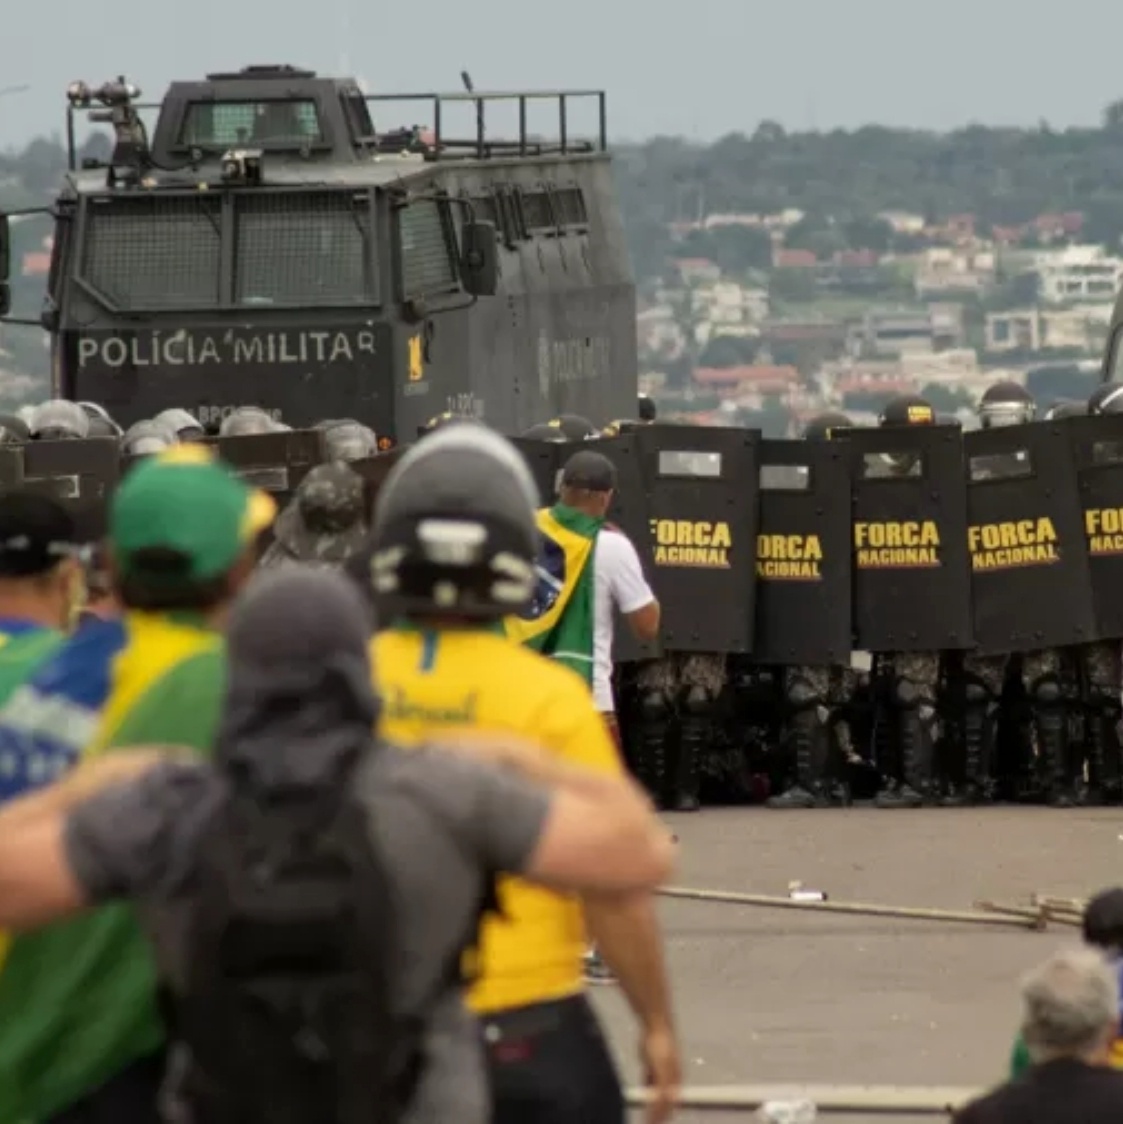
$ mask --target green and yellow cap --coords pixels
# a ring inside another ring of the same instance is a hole
[[[199,581],[216,578],[230,570],[253,540],[272,523],[277,511],[275,501],[265,493],[251,488],[207,449],[205,445],[177,445],[133,468],[114,494],[110,513],[109,538],[116,566],[124,575]],[[143,557],[153,551],[152,560]]]

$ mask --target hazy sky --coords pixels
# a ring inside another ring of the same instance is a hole
[[[790,128],[853,126],[871,122],[944,129],[969,122],[1034,124],[1043,117],[1055,126],[1096,123],[1105,104],[1123,95],[1123,6],[1104,0],[1068,0],[1061,4],[1028,4],[1007,0],[896,0],[553,0],[426,0],[418,4],[352,0],[111,0],[55,0],[51,3],[0,0],[5,10],[0,45],[0,89],[27,83],[29,92],[0,96],[0,147],[60,129],[66,83],[79,77],[96,84],[122,72],[157,99],[167,81],[252,63],[289,62],[331,73],[345,65],[375,92],[455,89],[465,67],[479,88],[584,86],[608,89],[611,135],[624,140],[665,132],[709,139],[774,117]],[[381,115],[385,124],[427,123],[419,108]]]

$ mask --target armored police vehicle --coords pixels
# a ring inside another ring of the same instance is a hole
[[[414,438],[419,424],[442,411],[474,414],[503,432],[515,432],[564,411],[603,419],[631,414],[636,400],[635,289],[610,170],[604,92],[479,93],[438,94],[365,96],[354,79],[325,78],[290,66],[267,66],[172,84],[160,106],[144,106],[124,78],[94,90],[81,82],[70,86],[67,125],[71,166],[54,207],[55,235],[42,323],[53,339],[54,395],[98,402],[124,424],[181,405],[210,423],[239,405],[260,405],[293,427],[331,416],[356,418],[372,426],[386,444]],[[115,146],[109,161],[77,164],[74,122],[81,112],[113,128]],[[383,116],[402,112],[397,103],[423,101],[431,107],[432,127],[389,128]],[[486,119],[501,103],[518,108],[518,136],[504,140],[490,136]],[[447,136],[447,120],[456,107],[475,109],[474,135],[465,140]],[[543,105],[557,112],[554,136],[531,134],[527,112]],[[597,137],[574,138],[573,104],[595,108]],[[7,218],[0,215],[0,284],[8,279]],[[141,112],[156,112],[151,141]]]

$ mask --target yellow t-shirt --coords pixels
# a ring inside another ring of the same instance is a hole
[[[495,730],[530,738],[568,762],[617,773],[623,768],[587,687],[577,674],[499,635],[480,631],[395,629],[378,634],[371,645],[376,684],[384,702],[380,731],[388,740],[409,746],[437,737],[443,729]],[[578,994],[583,986],[584,922],[580,900],[541,889],[516,878],[502,878],[497,889],[503,917],[487,916],[481,934],[481,975],[469,993],[469,1004],[476,1013],[488,1014]]]

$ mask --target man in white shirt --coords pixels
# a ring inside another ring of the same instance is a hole
[[[594,702],[620,751],[622,746],[612,686],[615,613],[619,612],[640,642],[653,641],[659,634],[660,606],[645,577],[637,551],[626,535],[614,526],[607,524],[598,533],[594,553],[594,653],[593,690]],[[572,455],[563,467],[559,491],[559,502],[593,517],[604,518],[612,502],[617,480],[615,466],[601,453],[586,449]],[[590,948],[586,958],[586,976],[590,983],[613,982],[612,973],[595,948]]]
[[[615,614],[620,614],[638,640],[649,643],[659,635],[660,606],[645,577],[637,551],[626,535],[617,527],[606,523],[598,534],[594,554],[594,652],[593,693],[595,705],[606,721],[618,747],[620,742],[612,685]],[[586,448],[570,457],[563,468],[559,491],[560,503],[596,518],[604,518],[612,502],[616,483],[616,470],[611,461],[601,453]]]

